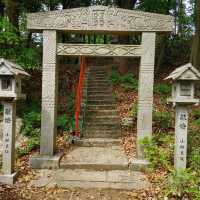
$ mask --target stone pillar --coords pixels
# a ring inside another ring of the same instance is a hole
[[[156,33],[150,33],[144,32],[142,35],[142,45],[141,43],[142,51],[141,62],[140,66],[139,77],[139,81],[138,102],[138,110],[137,131],[137,158],[139,159],[143,159],[144,157],[143,152],[139,143],[140,139],[144,138],[145,137],[151,137],[152,133],[152,122],[153,100],[153,96],[154,74],[154,69],[155,51],[155,47]]]
[[[17,173],[14,172],[15,160],[15,137],[16,117],[16,102],[14,101],[5,101],[7,102],[3,102],[4,110],[3,130],[3,160],[2,171],[2,175],[0,175],[0,182],[8,184],[13,184],[16,178]]]
[[[56,135],[57,129],[56,125],[57,115],[57,90],[58,75],[56,63],[56,45],[57,47],[56,31],[44,31],[43,34],[43,63],[42,86],[42,109],[41,132],[41,139],[40,154],[42,155],[46,155],[53,156],[55,152]]]
[[[186,169],[187,160],[187,141],[188,123],[188,109],[187,105],[185,106],[181,105],[177,105],[175,108],[176,115],[175,130],[175,150],[174,161],[174,165],[176,169]]]
[[[57,120],[57,104],[58,82],[58,72],[56,63],[57,45],[57,35],[55,30],[44,30],[43,33],[43,62],[42,85],[42,108],[41,131],[40,155],[40,157],[36,157],[31,159],[31,164],[32,168],[58,168],[59,166],[60,155],[55,155],[56,144],[57,124],[56,126]]]

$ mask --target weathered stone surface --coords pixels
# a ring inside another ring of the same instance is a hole
[[[16,118],[16,127],[15,134],[16,132],[15,139],[16,143],[15,145],[16,147],[20,145],[22,142],[26,141],[26,138],[20,134],[20,131],[23,125],[22,119],[20,118]],[[3,118],[1,122],[1,117],[0,119],[0,154],[2,154],[3,148]]]
[[[56,35],[56,31],[44,31],[43,34],[43,68],[42,83],[43,81],[42,88],[42,108],[41,131],[41,142],[40,151],[41,155],[53,156],[55,151],[56,133],[57,129],[56,125],[57,121],[57,102],[58,80],[58,75],[56,63],[56,54],[57,44]]]
[[[67,155],[61,160],[61,165],[60,163],[61,168],[80,169],[78,168],[87,169],[105,170],[122,169],[128,169],[128,160],[125,155],[120,146],[110,146],[112,147],[106,146],[108,147],[76,147]]]
[[[56,154],[52,156],[51,155],[49,156],[42,155],[34,156],[30,158],[30,164],[31,168],[36,169],[58,169],[60,166],[60,161],[63,155],[62,153],[58,153],[60,154]]]
[[[16,102],[14,101],[3,102],[4,109],[4,113],[3,132],[3,160],[2,171],[3,175],[10,175],[14,173],[15,155],[15,133],[16,115]]]
[[[130,170],[135,171],[141,171],[143,172],[148,170],[148,167],[150,163],[148,162],[150,161],[145,160],[131,159],[129,164]]]
[[[0,183],[11,185],[13,185],[16,181],[18,176],[18,172],[14,172],[16,173],[9,174],[5,174],[1,175],[0,173]]]
[[[127,170],[97,171],[93,171],[82,169],[77,169],[73,170],[69,169],[60,169],[58,170],[54,170],[48,171],[44,170],[40,171],[38,175],[35,180],[31,181],[30,187],[31,186],[39,187],[44,186],[49,187],[53,187],[57,186],[65,188],[75,188],[77,187],[86,189],[91,188],[109,188],[113,189],[132,190],[137,190],[146,189],[151,186],[148,181],[146,176],[140,172],[131,172]]]
[[[144,12],[133,10],[122,9],[113,7],[97,6],[90,6],[92,7],[87,7],[56,11],[44,12],[28,14],[27,20],[28,24],[28,29],[36,30],[40,30],[44,29],[49,30],[65,30],[72,31],[91,32],[111,33],[115,33],[119,34],[123,32],[127,33],[148,31],[153,32],[171,32],[173,29],[173,18],[170,16],[158,14]]]
[[[81,56],[79,55],[86,56],[94,56],[111,57],[109,56],[116,57],[137,57],[141,56],[141,51],[142,53],[141,46],[137,45],[109,45],[81,44],[63,44],[59,43],[58,45],[57,52],[58,55],[72,56]]]
[[[187,141],[188,123],[188,107],[186,106],[177,105],[175,108],[176,112],[175,132],[175,147],[174,164],[176,169],[184,169],[186,168],[187,160]]]
[[[75,144],[79,146],[86,147],[95,147],[93,146],[100,147],[113,146],[120,145],[121,139],[105,138],[93,138],[85,139],[86,138],[75,141]]]
[[[137,130],[137,153],[138,159],[142,159],[144,157],[142,149],[139,141],[143,138],[146,137],[151,137],[152,133],[152,122],[153,100],[153,93],[154,75],[155,43],[156,38],[156,34],[154,33],[143,33],[142,36],[142,45],[143,53],[142,53],[139,76],[139,81],[138,102],[138,109]]]

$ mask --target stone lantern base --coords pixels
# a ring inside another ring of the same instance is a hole
[[[16,181],[18,176],[18,172],[14,172],[16,173],[8,174],[4,174],[2,175],[1,173],[0,178],[0,183],[4,184],[13,185]]]

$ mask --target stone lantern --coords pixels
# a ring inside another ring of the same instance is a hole
[[[24,99],[26,95],[22,94],[21,83],[22,78],[23,78],[30,75],[24,71],[20,66],[4,59],[0,58],[0,100],[5,99],[15,99],[13,100]]]
[[[178,68],[171,73],[165,80],[171,80],[172,82],[172,98],[168,99],[168,102],[170,102],[174,105],[175,109],[176,116],[175,117],[175,149],[174,164],[176,169],[184,169],[186,168],[187,160],[186,162],[187,154],[187,143],[188,121],[188,110],[190,105],[198,105],[199,101],[199,100],[195,98],[195,82],[200,80],[200,75],[199,71],[195,68],[193,67],[191,63],[190,63]]]
[[[3,183],[9,184],[13,184],[16,178],[18,172],[14,172],[15,154],[15,137],[16,115],[16,101],[20,99],[24,99],[26,95],[22,94],[21,83],[22,78],[29,76],[29,74],[24,71],[20,66],[4,59],[0,58],[0,100],[3,106],[4,106],[3,129],[3,163],[1,172],[0,177],[0,182]]]

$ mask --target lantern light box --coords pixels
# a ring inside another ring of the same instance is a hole
[[[199,101],[197,98],[196,100],[194,96],[195,86],[195,82],[200,80],[200,74],[197,69],[193,67],[191,63],[190,63],[178,68],[171,73],[165,80],[171,80],[172,82],[172,98],[167,101],[171,102],[175,104],[177,103],[182,104],[180,103],[187,104],[191,104],[198,103]]]
[[[14,99],[16,100],[25,98],[25,96],[22,92],[22,85],[21,83],[22,79],[30,75],[23,70],[20,66],[2,58],[0,58],[0,99]]]

